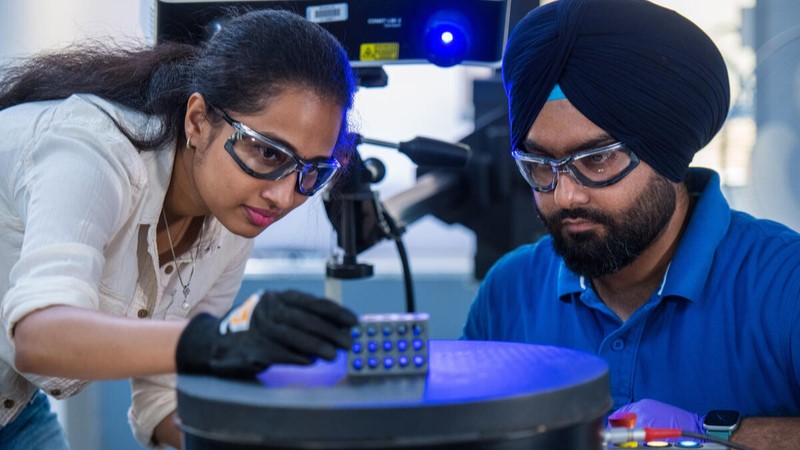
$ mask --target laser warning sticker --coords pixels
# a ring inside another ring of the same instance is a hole
[[[359,60],[364,61],[393,60],[399,60],[399,43],[365,43],[360,45],[360,51]]]

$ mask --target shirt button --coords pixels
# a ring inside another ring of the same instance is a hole
[[[174,269],[174,265],[173,264],[169,264],[164,268],[164,272],[167,274],[171,274],[172,273]]]
[[[61,395],[61,390],[56,388],[50,391],[50,395],[54,396],[58,396]]]
[[[625,342],[621,339],[617,339],[612,342],[612,348],[613,350],[618,352],[623,350],[625,346]]]
[[[146,318],[148,315],[148,311],[145,309],[139,309],[137,313],[138,318]]]
[[[14,400],[10,399],[5,399],[3,403],[4,408],[9,409],[13,408],[15,404]]]

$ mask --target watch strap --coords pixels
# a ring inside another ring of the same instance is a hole
[[[732,433],[732,430],[722,430],[718,431],[712,430],[706,430],[706,434],[712,437],[714,437],[722,439],[729,440],[730,437]]]

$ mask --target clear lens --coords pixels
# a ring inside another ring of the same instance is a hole
[[[548,165],[520,159],[516,159],[517,155],[515,153],[516,164],[522,176],[530,185],[538,190],[547,189],[554,179],[554,174],[552,168]]]
[[[629,150],[624,147],[595,152],[577,157],[569,164],[570,168],[574,170],[587,179],[595,183],[604,183],[618,176],[630,166],[632,161]]]
[[[257,174],[276,179],[281,177],[295,168],[296,164],[293,158],[283,151],[267,143],[241,133],[237,133],[232,139],[232,143],[233,151],[243,164]]]
[[[512,154],[523,177],[533,188],[541,192],[546,192],[555,188],[558,172],[568,172],[578,181],[585,186],[594,187],[608,186],[618,181],[638,165],[638,158],[620,142],[610,145],[577,153],[569,157],[558,160],[515,150]]]
[[[299,186],[302,194],[312,195],[322,188],[331,180],[337,169],[333,167],[308,167],[309,171],[300,172]]]
[[[225,148],[242,170],[256,178],[270,180],[278,180],[297,170],[298,174],[297,189],[303,194],[308,196],[312,195],[324,187],[333,177],[340,165],[335,159],[310,162],[305,161],[278,143],[250,129],[245,125],[232,119],[223,110],[218,110],[226,122],[237,131],[225,144]]]

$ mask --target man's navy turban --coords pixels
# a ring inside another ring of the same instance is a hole
[[[676,182],[682,180],[695,152],[704,147],[720,129],[728,112],[730,97],[727,69],[720,53],[708,36],[689,20],[672,11],[643,0],[558,0],[535,9],[519,22],[509,38],[503,62],[503,78],[509,102],[512,147],[519,147],[557,82],[569,101],[588,119],[625,144],[659,173]]]

